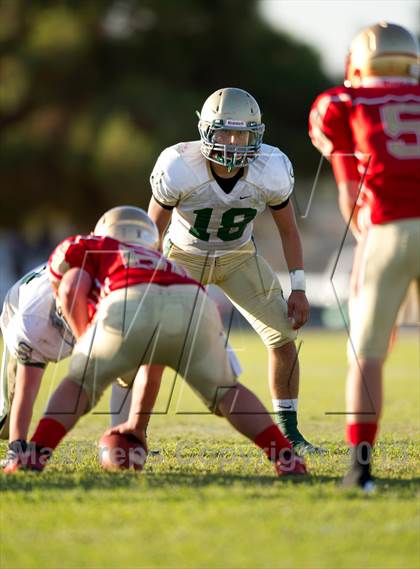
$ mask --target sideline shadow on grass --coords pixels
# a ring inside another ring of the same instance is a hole
[[[28,492],[35,490],[59,489],[64,490],[82,489],[86,491],[100,489],[101,490],[143,486],[144,490],[162,488],[203,488],[212,486],[224,488],[238,484],[245,485],[249,488],[262,489],[278,484],[307,485],[311,486],[320,482],[337,482],[339,478],[326,476],[318,477],[310,476],[306,477],[278,478],[274,476],[225,474],[221,473],[211,473],[201,474],[168,472],[164,473],[136,473],[132,471],[118,472],[104,472],[100,471],[82,472],[57,472],[52,470],[41,473],[20,473],[13,475],[0,475],[0,489],[3,493],[7,491]]]
[[[41,474],[33,473],[19,473],[15,475],[0,475],[0,491],[5,492],[22,492],[27,493],[40,490],[60,490],[64,491],[81,490],[87,491],[124,489],[128,488],[147,491],[149,489],[175,489],[179,488],[202,489],[209,487],[218,488],[225,488],[237,485],[244,486],[259,493],[276,486],[304,486],[308,488],[314,487],[320,489],[324,486],[330,490],[332,485],[340,489],[341,476],[315,475],[306,477],[278,478],[274,476],[225,474],[221,473],[188,473],[166,472],[162,473],[108,472],[96,471],[74,472],[59,472],[52,470]],[[420,478],[416,477],[409,479],[377,478],[378,494],[386,493],[390,491],[402,492],[414,495],[420,482]]]

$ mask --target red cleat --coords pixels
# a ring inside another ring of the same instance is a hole
[[[292,451],[284,451],[282,455],[275,463],[275,469],[278,476],[280,477],[300,475],[307,475],[308,473],[304,459],[296,454]]]

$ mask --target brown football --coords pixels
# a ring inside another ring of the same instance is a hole
[[[107,470],[120,470],[132,468],[136,470],[142,470],[147,458],[147,453],[140,441],[134,435],[115,433],[113,434],[104,434],[99,441],[99,460],[102,467]]]

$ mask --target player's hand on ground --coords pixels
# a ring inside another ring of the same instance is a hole
[[[310,309],[309,303],[305,294],[303,291],[292,291],[289,297],[288,302],[288,317],[292,320],[293,324],[293,329],[297,330],[303,326],[307,321],[309,317]]]
[[[147,442],[146,435],[145,431],[137,428],[131,425],[129,421],[127,421],[109,429],[105,433],[106,435],[117,434],[117,433],[127,435],[131,434],[136,437],[147,452],[148,452]]]

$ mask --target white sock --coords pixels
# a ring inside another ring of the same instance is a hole
[[[122,387],[114,382],[112,386],[110,401],[111,425],[113,427],[127,420],[129,413],[131,401],[132,391]]]
[[[298,404],[298,400],[297,398],[295,399],[274,399],[272,400],[273,408],[275,412],[284,411],[296,411],[297,413]]]

